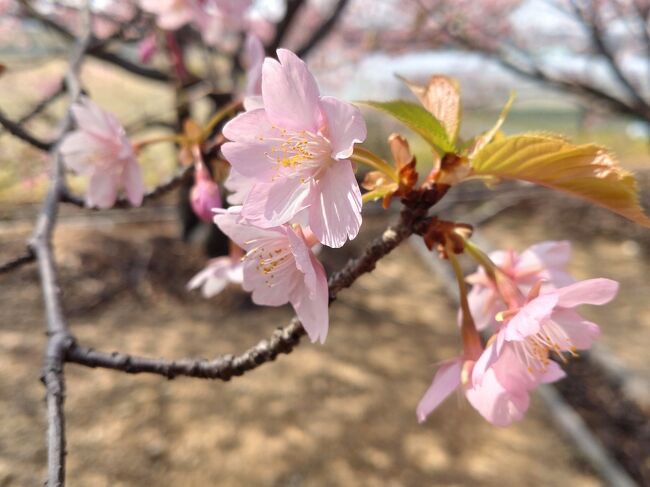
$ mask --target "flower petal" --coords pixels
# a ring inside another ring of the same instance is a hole
[[[361,223],[361,195],[350,160],[343,160],[332,165],[317,182],[316,197],[309,207],[309,220],[311,229],[322,244],[336,248],[343,246],[347,239],[353,240],[358,233]]]
[[[482,383],[466,390],[466,396],[471,405],[487,420],[494,425],[499,426],[507,426],[514,422],[522,419],[529,406],[529,394],[527,390],[511,391],[506,390],[499,382],[493,370],[489,368],[484,377]]]
[[[129,202],[134,206],[140,206],[142,203],[145,191],[141,167],[135,158],[125,163],[125,171],[123,177],[123,183]]]
[[[307,199],[313,184],[311,181],[304,182],[299,178],[284,178],[268,183],[256,183],[248,195],[243,206],[242,215],[257,225],[265,228],[278,226],[288,222],[299,212],[308,206]]]
[[[558,301],[558,296],[554,293],[550,294],[542,295],[534,299],[522,307],[516,315],[506,324],[505,331],[505,339],[509,341],[520,341],[539,332],[542,321],[548,318],[551,314]]]
[[[314,133],[318,132],[320,119],[319,89],[313,76],[307,68],[306,64],[293,53],[285,49],[278,49],[277,54],[280,62],[270,58],[264,60],[262,71],[262,93],[264,104],[269,120],[274,124],[285,129],[304,130]]]
[[[604,278],[596,278],[577,282],[574,284],[560,288],[555,291],[559,297],[558,306],[565,308],[572,308],[582,304],[602,305],[607,303],[615,297],[618,291],[619,285],[616,281]]]
[[[429,414],[434,410],[455,390],[460,386],[461,378],[462,361],[459,359],[454,359],[442,363],[435,374],[432,383],[425,393],[417,406],[416,413],[419,422],[424,422]]]
[[[324,343],[327,337],[329,322],[328,306],[329,302],[329,290],[325,271],[322,265],[313,254],[309,252],[309,263],[296,263],[301,270],[309,266],[311,268],[309,272],[305,272],[305,279],[302,285],[298,285],[294,290],[291,302],[299,319],[307,332],[309,337],[312,342],[320,341],[320,343]],[[307,275],[312,275],[311,280]],[[310,280],[314,282],[308,283]]]
[[[91,175],[86,194],[86,203],[88,207],[109,208],[113,206],[117,197],[117,183],[112,175],[96,171]]]
[[[578,313],[571,309],[561,309],[555,311],[552,316],[553,321],[560,325],[566,333],[571,344],[578,349],[583,350],[591,348],[593,344],[601,335],[600,329],[598,325],[589,321],[583,319]]]
[[[354,144],[363,142],[366,138],[367,134],[367,130],[365,122],[360,110],[352,104],[341,101],[333,97],[325,96],[321,98],[321,107],[324,112],[327,119],[327,136],[331,142],[332,150],[332,157],[335,159],[347,159],[352,155]]]

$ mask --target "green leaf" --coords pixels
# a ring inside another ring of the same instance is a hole
[[[396,100],[397,101],[382,102],[366,101],[360,102],[382,111],[390,115],[424,138],[434,149],[442,155],[446,153],[456,153],[456,146],[450,141],[445,129],[439,120],[438,120],[424,108],[411,102]]]
[[[639,204],[637,184],[633,174],[621,168],[612,154],[602,147],[590,144],[582,145],[574,145],[562,137],[544,134],[524,134],[501,138],[490,143],[477,152],[471,160],[472,175],[528,181],[571,194],[594,203],[619,214],[646,227],[650,227],[650,221]]]

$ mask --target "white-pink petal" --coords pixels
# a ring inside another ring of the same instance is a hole
[[[461,372],[463,362],[459,359],[454,359],[442,363],[439,367],[434,376],[432,383],[420,401],[416,409],[416,414],[419,422],[425,421],[427,416],[434,410],[455,390],[461,385]]]
[[[265,109],[269,119],[272,123],[286,129],[298,130],[306,130],[314,133],[318,131],[320,123],[320,114],[319,91],[316,81],[302,60],[288,49],[278,49],[277,53],[279,61],[269,58],[264,59],[262,71],[262,93]]]
[[[608,303],[616,296],[619,286],[617,282],[606,278],[596,278],[577,282],[577,283],[553,291],[558,295],[558,306],[565,308],[572,308],[583,304],[602,305]]]
[[[341,101],[333,97],[325,96],[320,99],[321,106],[327,121],[327,136],[330,141],[332,149],[332,157],[339,160],[351,158],[354,148],[354,144],[363,142],[366,138],[367,134],[367,130],[365,122],[360,110],[352,104]]]
[[[309,205],[309,218],[310,228],[322,244],[335,248],[339,248],[344,245],[347,239],[353,240],[357,235],[361,225],[361,212],[362,204],[360,191],[350,160],[342,160],[331,165],[317,181],[315,191]]]

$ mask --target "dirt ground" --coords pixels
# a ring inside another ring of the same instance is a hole
[[[457,353],[459,345],[453,310],[440,286],[408,245],[402,247],[342,294],[331,310],[331,330],[325,347],[303,342],[295,352],[229,383],[180,378],[172,381],[67,365],[68,482],[70,486],[247,486],[506,486],[601,485],[550,422],[542,405],[535,401],[526,420],[508,429],[491,428],[460,398],[450,400],[422,426],[415,419],[414,407],[430,382],[435,363]],[[203,263],[200,246],[180,243],[168,213],[148,211],[137,224],[114,224],[107,214],[93,214],[93,223],[64,215],[56,239],[66,308],[72,330],[82,343],[104,349],[168,357],[205,356],[241,351],[289,320],[291,310],[255,308],[237,291],[209,301],[184,291],[184,284]],[[44,343],[41,300],[35,268],[29,266],[0,279],[0,486],[42,485],[45,464],[43,388],[38,380]],[[29,224],[4,221],[0,227],[0,258],[5,259],[18,250]],[[324,256],[331,270],[360,250],[361,238],[341,252]],[[370,221],[364,226],[366,235],[378,234],[386,222]]]

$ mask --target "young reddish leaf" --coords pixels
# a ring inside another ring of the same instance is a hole
[[[421,136],[437,151],[442,154],[456,152],[455,144],[449,140],[447,133],[441,122],[430,113],[422,107],[411,102],[396,100],[398,101],[380,102],[375,102],[371,101],[361,102],[386,113],[397,119],[409,128]]]
[[[460,93],[460,89],[456,80],[442,75],[433,75],[426,86],[421,86],[413,83],[403,78],[401,78],[428,111],[441,122],[445,129],[449,139],[453,144],[456,141],[460,125],[461,108]]]
[[[529,181],[557,190],[566,192],[604,207],[644,226],[650,227],[650,221],[639,204],[636,180],[633,174],[623,169],[607,150],[595,145],[575,145],[560,137],[540,134],[523,134],[494,141],[483,148],[471,159],[472,175]]]

